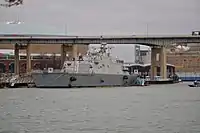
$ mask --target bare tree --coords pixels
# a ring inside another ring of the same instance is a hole
[[[0,6],[5,7],[9,7],[21,5],[23,4],[23,0],[5,0],[6,3],[4,4],[0,4]]]

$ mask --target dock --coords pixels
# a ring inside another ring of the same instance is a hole
[[[32,77],[31,74],[22,74],[18,75],[10,74],[1,74],[0,81],[0,88],[12,88],[25,87],[29,87],[29,85],[34,85],[34,82]]]
[[[145,82],[148,82],[148,84],[170,84],[179,83],[179,81],[176,81],[172,79],[161,79],[157,80],[149,80]]]

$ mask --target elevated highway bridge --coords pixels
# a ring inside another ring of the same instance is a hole
[[[99,44],[103,43],[112,44],[139,44],[148,46],[152,47],[151,56],[151,79],[153,80],[154,76],[158,75],[157,74],[157,69],[159,66],[160,70],[160,76],[164,79],[168,78],[167,77],[167,70],[166,65],[167,67],[166,54],[166,49],[167,47],[171,47],[172,44],[181,43],[200,43],[200,35],[193,35],[163,36],[133,36],[135,35],[129,36],[74,36],[42,35],[9,35],[3,34],[5,35],[0,35],[0,48],[5,48],[9,46],[15,49],[15,73],[18,74],[19,72],[19,49],[26,49],[27,55],[27,72],[30,72],[31,68],[30,51],[30,45],[41,44],[53,46],[49,44],[61,45],[61,63],[63,63],[65,59],[67,48],[67,47],[71,47],[72,52],[74,57],[78,56],[77,55],[77,44],[89,45],[90,44]],[[159,53],[159,59],[156,58]]]
[[[18,43],[19,44],[102,44],[100,43],[105,42],[108,44],[139,44],[149,46],[169,46],[170,44],[179,43],[199,43],[200,41],[200,36],[189,35],[169,36],[143,36],[137,36],[131,35],[133,36],[67,36],[49,35],[0,35],[0,44],[14,44]]]

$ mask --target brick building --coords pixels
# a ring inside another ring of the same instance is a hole
[[[31,53],[44,54],[46,53],[51,54],[55,53],[56,54],[60,54],[61,50],[61,44],[45,44],[47,45],[39,44],[33,44],[35,45],[31,45]],[[87,51],[89,47],[89,45],[78,45],[77,48],[78,53],[80,53],[85,54]],[[1,44],[0,47],[0,49],[14,49],[14,45],[8,44]],[[26,53],[26,51],[24,50],[20,50],[20,53]],[[71,52],[70,46],[69,49],[68,53],[70,54]]]
[[[55,69],[60,69],[62,66],[60,56],[61,49],[61,45],[57,44],[51,44],[45,45],[39,44],[37,45],[31,45],[31,54],[32,52],[31,59],[31,63],[32,69],[42,69],[46,67],[51,67]],[[13,73],[14,71],[14,53],[12,54],[7,54],[5,55],[1,54],[0,59],[0,73],[4,73],[6,72]],[[20,73],[22,73],[26,72],[26,51],[24,50],[20,50]],[[86,54],[89,48],[89,45],[78,45],[77,48],[77,52],[82,54],[82,55]],[[13,49],[13,45],[1,45],[0,48],[3,49]],[[72,54],[72,50],[69,46],[69,49],[67,53],[70,57]]]
[[[167,56],[167,62],[171,64],[175,65],[176,71],[177,72],[195,72],[199,73],[200,71],[200,45],[198,44],[189,44],[190,49],[187,51],[178,52],[168,53]]]
[[[175,66],[176,72],[189,72],[200,73],[200,44],[188,44],[189,48],[189,50],[185,51],[168,52],[167,55],[167,63]],[[151,63],[151,53],[150,49],[148,50],[140,50],[140,54],[141,64],[146,64]]]
[[[174,64],[176,68],[176,71],[179,72],[200,72],[200,53],[192,53],[186,52],[188,53],[182,53],[178,54],[174,53],[169,53],[167,56],[167,62],[171,63],[169,64]]]

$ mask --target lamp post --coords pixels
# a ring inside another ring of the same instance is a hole
[[[21,5],[23,4],[23,0],[3,0],[6,2],[2,4],[0,2],[0,8],[1,6],[4,7],[11,7]],[[4,24],[11,25],[18,25],[24,23],[20,21],[8,21]]]

